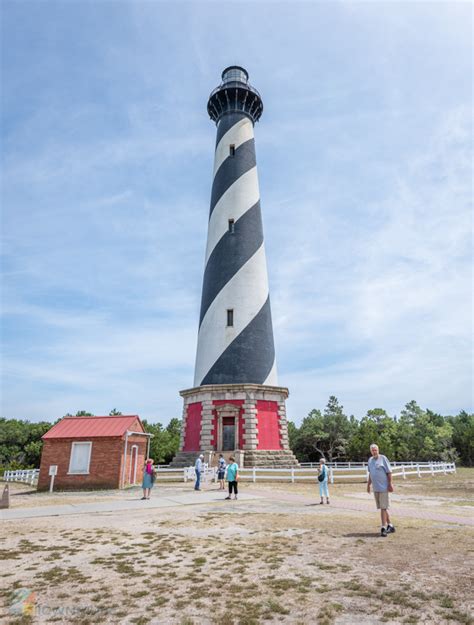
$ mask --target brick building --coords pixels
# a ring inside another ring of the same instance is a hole
[[[42,438],[44,442],[40,467],[38,490],[45,490],[50,487],[49,466],[57,465],[57,473],[54,483],[56,489],[120,488],[142,482],[144,462],[148,454],[150,435],[145,432],[140,419],[137,415],[118,416],[65,417],[51,428]]]

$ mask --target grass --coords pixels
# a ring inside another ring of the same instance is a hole
[[[295,625],[330,625],[341,615],[349,622],[353,613],[376,615],[380,622],[407,623],[428,622],[473,625],[470,615],[462,610],[468,599],[468,575],[469,531],[460,526],[442,526],[415,519],[397,518],[397,533],[391,542],[382,542],[375,537],[378,524],[376,512],[362,513],[332,509],[330,514],[320,515],[319,509],[278,501],[278,493],[283,487],[275,489],[276,497],[238,505],[231,513],[212,503],[180,509],[160,510],[145,517],[123,514],[119,519],[99,517],[87,517],[88,527],[81,527],[86,517],[67,519],[71,524],[67,532],[61,531],[62,546],[49,547],[61,523],[61,519],[52,519],[40,526],[28,522],[8,534],[1,551],[3,595],[8,606],[8,593],[12,588],[30,587],[36,591],[40,602],[46,596],[52,606],[68,605],[68,600],[95,608],[110,607],[113,620],[140,623],[153,621],[198,624],[208,618],[212,599],[212,622],[218,625],[258,625],[288,623]],[[442,593],[431,572],[441,559],[446,567]],[[100,620],[101,615],[83,614],[70,619],[71,625]],[[411,554],[410,583],[400,583],[400,573],[407,570],[407,554]],[[414,494],[421,485],[406,482],[399,487]],[[149,574],[154,578],[150,589],[145,589],[141,579]],[[339,494],[361,486],[338,484]],[[305,485],[296,484],[295,492],[315,493]],[[199,540],[195,539],[196,519],[201,524]],[[452,484],[452,493],[463,493],[463,488]],[[380,577],[385,585],[366,582]],[[223,579],[233,598],[222,590]],[[388,567],[394,576],[383,576]],[[191,604],[193,612],[186,615]]]
[[[452,599],[452,598],[447,595],[444,595],[440,597],[439,601],[439,605],[444,608],[452,608],[454,607],[454,603]]]
[[[317,615],[317,621],[318,625],[331,625],[334,621],[337,614],[343,610],[343,606],[341,604],[331,603],[323,606],[320,610]]]
[[[448,613],[444,615],[447,620],[454,620],[464,625],[473,625],[474,620],[470,614],[466,612],[462,612],[458,610],[453,609]]]
[[[397,618],[402,615],[401,614],[398,610],[393,610],[389,611],[384,611],[380,620],[384,622]]]
[[[266,613],[272,614],[279,614],[286,615],[290,613],[290,610],[281,605],[282,604],[274,599],[268,599],[265,604],[266,609]]]

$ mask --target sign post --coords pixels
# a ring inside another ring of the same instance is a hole
[[[4,488],[3,493],[0,500],[0,508],[9,508],[10,506],[10,499],[9,486],[7,483]]]
[[[54,479],[57,474],[58,465],[50,465],[49,468],[49,476],[51,477],[50,481],[50,485],[49,492],[53,492],[54,480]]]

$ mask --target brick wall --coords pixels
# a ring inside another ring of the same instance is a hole
[[[43,447],[38,485],[38,490],[48,490],[50,479],[48,474],[50,465],[58,465],[58,472],[55,478],[54,487],[58,489],[118,488],[120,483],[122,460],[124,445],[124,441],[121,437],[110,438],[86,438],[63,439],[45,439]],[[92,441],[92,446],[90,464],[88,475],[68,475],[72,442]],[[143,439],[146,437],[135,437]]]

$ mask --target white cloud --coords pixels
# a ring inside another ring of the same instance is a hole
[[[60,26],[55,7],[41,8],[42,30],[33,21],[7,15],[6,42],[3,215],[4,415],[51,418],[83,408],[100,414],[114,408],[164,420],[182,412],[178,391],[192,383],[211,179],[214,130],[205,113],[206,99],[226,64],[246,64],[265,101],[264,117],[255,130],[280,383],[290,386],[289,416],[301,419],[312,407],[323,407],[330,394],[336,394],[348,410],[360,416],[375,404],[395,413],[412,398],[435,410],[449,412],[471,407],[471,288],[470,84],[470,7],[400,3],[340,3],[252,4],[237,13],[231,3],[124,3],[112,22],[106,6],[90,7],[96,32],[80,28],[82,16],[75,14],[74,41],[56,35],[72,27],[70,16]]]

